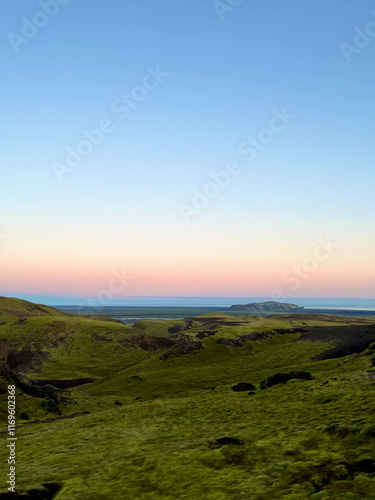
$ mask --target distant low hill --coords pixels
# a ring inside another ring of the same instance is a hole
[[[230,307],[230,311],[236,311],[259,312],[303,312],[305,308],[294,304],[282,303],[275,301],[265,301],[267,302],[256,303],[252,303],[241,305],[233,305]]]
[[[57,316],[72,316],[71,314],[63,312],[57,309],[45,305],[32,303],[28,301],[16,298],[11,298],[0,296],[0,325],[15,321],[21,318],[34,317]]]

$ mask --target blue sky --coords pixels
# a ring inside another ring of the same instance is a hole
[[[91,286],[100,287],[107,269],[125,264],[139,272],[146,268],[135,294],[157,294],[157,286],[148,286],[156,268],[167,268],[172,259],[173,273],[182,288],[172,285],[170,276],[160,286],[160,295],[182,294],[185,276],[179,275],[177,253],[188,245],[194,246],[188,266],[198,275],[204,263],[213,260],[207,283],[238,255],[237,248],[248,249],[254,267],[265,269],[279,261],[272,273],[275,285],[285,268],[308,255],[318,235],[330,235],[342,243],[342,255],[323,270],[312,287],[307,280],[299,293],[309,296],[339,294],[337,289],[326,284],[347,271],[347,280],[341,283],[344,296],[353,296],[350,287],[358,267],[358,283],[352,288],[359,297],[373,297],[375,292],[369,280],[375,278],[373,221],[374,207],[374,68],[375,37],[347,63],[339,44],[353,42],[356,26],[363,28],[372,20],[373,1],[321,0],[313,2],[264,0],[244,1],[219,17],[214,2],[202,0],[72,1],[59,6],[59,12],[15,53],[8,34],[22,35],[24,19],[32,20],[43,1],[2,1],[0,54],[3,68],[2,180],[0,188],[0,232],[8,235],[1,247],[4,294],[51,296],[61,286],[67,296],[84,295],[93,291],[77,291],[74,279],[70,286],[56,274],[54,288],[46,278],[60,262],[69,276],[88,259],[102,277]],[[203,189],[211,171],[222,170],[231,159],[241,163],[241,173],[187,225],[180,212],[180,204],[192,205],[192,189]],[[94,129],[107,116],[113,121],[114,131],[59,183],[51,166],[55,162],[64,162],[66,148],[84,139],[81,131]],[[274,110],[286,108],[297,117],[249,164],[237,152],[239,143],[268,125]],[[141,83],[150,66],[169,74],[123,121],[111,109],[111,103]],[[238,276],[222,276],[222,295],[244,295]],[[187,294],[199,295],[212,294],[212,287],[198,280],[186,282]],[[248,294],[266,296],[257,276]],[[16,257],[22,271],[13,277],[3,269],[16,269]],[[22,286],[22,272],[27,275],[27,288]],[[50,267],[44,265],[46,254],[52,259]],[[246,266],[246,250],[239,257]],[[39,271],[41,280],[30,284]],[[254,245],[260,253],[252,255]]]

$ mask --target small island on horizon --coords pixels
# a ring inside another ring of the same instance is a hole
[[[266,302],[252,303],[241,305],[233,305],[230,307],[230,311],[262,312],[304,312],[304,307],[293,304],[277,302],[278,301],[264,301]]]

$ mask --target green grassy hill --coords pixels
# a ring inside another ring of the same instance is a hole
[[[72,316],[68,313],[64,313],[54,308],[43,305],[36,304],[23,300],[15,298],[0,297],[0,324],[3,324],[15,321],[20,318],[32,317],[57,316]]]
[[[273,499],[375,499],[375,399],[375,321],[370,319],[301,314],[267,317],[242,317],[216,313],[174,321],[140,321],[131,327],[104,317],[84,317],[14,299],[0,298],[1,393],[12,379],[17,382],[17,486],[19,492],[59,500],[140,499],[264,500]],[[231,390],[241,382],[259,388],[261,382],[277,373],[308,372],[312,377],[293,378],[264,389]],[[2,413],[5,421],[6,393],[0,396]],[[0,460],[6,463],[6,445],[0,448]],[[7,499],[6,486],[1,484],[0,499]]]

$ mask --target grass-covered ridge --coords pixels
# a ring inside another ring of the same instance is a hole
[[[5,360],[18,376],[36,380],[96,379],[92,383],[76,386],[59,393],[57,399],[34,397],[17,390],[17,455],[17,483],[19,492],[42,488],[43,483],[58,483],[61,487],[55,500],[86,499],[204,499],[264,500],[280,498],[291,500],[306,499],[352,499],[375,498],[374,460],[375,438],[374,366],[375,334],[374,320],[361,318],[352,319],[326,316],[292,315],[269,317],[242,317],[214,313],[179,321],[140,321],[131,328],[117,322],[68,314],[43,306],[33,315],[28,302],[0,298],[0,338]],[[310,372],[314,380],[296,379],[262,390],[235,392],[230,389],[239,382],[247,382],[257,386],[273,374],[293,372]],[[332,358],[344,336],[347,355]],[[6,450],[2,447],[0,460],[5,461]],[[3,377],[0,387],[6,388],[7,381]],[[1,409],[5,412],[4,394]]]

